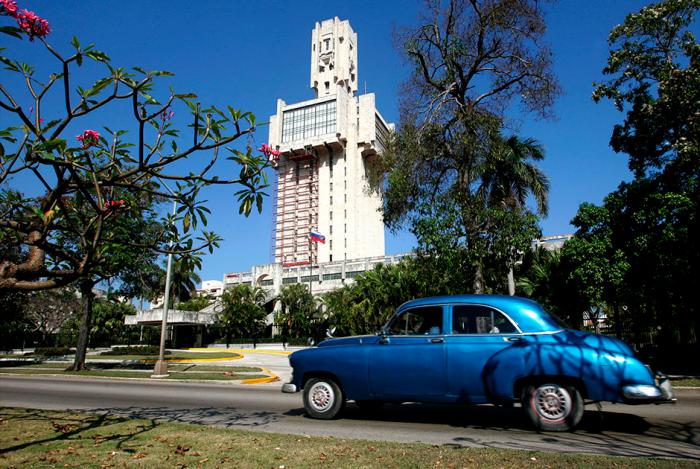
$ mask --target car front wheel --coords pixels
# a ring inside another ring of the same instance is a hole
[[[522,405],[531,421],[539,430],[559,432],[573,430],[583,417],[584,406],[581,394],[574,386],[565,386],[555,383],[543,383],[545,384],[527,386],[523,391]]]
[[[312,378],[305,384],[303,397],[304,405],[307,414],[312,418],[329,420],[338,416],[344,407],[345,403],[345,398],[341,389],[337,383],[333,380],[328,378]]]

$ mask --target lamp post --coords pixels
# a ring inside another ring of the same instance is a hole
[[[171,251],[168,255],[166,271],[166,277],[162,318],[159,357],[155,365],[151,378],[164,378],[168,376],[167,363],[164,358],[167,327],[167,316],[169,307],[172,264],[172,253]],[[176,213],[177,205],[177,201],[173,200],[173,217]],[[169,244],[170,250],[172,251],[173,241],[171,240]],[[168,185],[162,184],[167,188],[170,193],[174,195],[167,186]]]

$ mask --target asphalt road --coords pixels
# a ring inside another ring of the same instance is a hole
[[[31,377],[2,375],[0,379],[0,406],[82,410],[153,419],[273,432],[374,440],[384,440],[479,447],[490,447],[567,452],[683,458],[700,460],[700,390],[676,390],[679,401],[676,405],[648,406],[605,405],[601,413],[589,405],[579,429],[573,433],[538,433],[532,430],[519,408],[506,409],[489,406],[444,406],[409,404],[386,406],[378,411],[367,413],[349,403],[343,418],[332,421],[319,421],[305,417],[300,394],[281,394],[279,384],[258,386],[172,382],[159,382],[52,377]]]

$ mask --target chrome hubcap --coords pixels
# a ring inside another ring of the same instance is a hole
[[[309,402],[313,409],[319,412],[325,412],[333,405],[335,398],[334,392],[331,386],[328,383],[321,382],[314,384],[309,393]]]
[[[567,390],[557,385],[545,385],[538,388],[535,393],[535,406],[538,413],[546,419],[555,420],[561,419],[569,415],[572,405],[572,400]]]

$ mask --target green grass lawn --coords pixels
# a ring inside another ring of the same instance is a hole
[[[179,361],[186,361],[190,359],[227,359],[234,360],[240,358],[240,354],[232,352],[197,352],[177,351],[165,356],[166,361],[172,362]],[[158,359],[158,355],[91,355],[87,355],[87,360],[94,359],[100,359],[137,361],[139,360],[154,361]],[[0,354],[0,358],[19,359],[45,359],[48,357],[33,355]]]
[[[413,468],[420,467],[443,468],[500,468],[523,467],[561,468],[596,467],[638,468],[670,468],[697,467],[697,462],[677,460],[599,456],[498,449],[480,449],[433,445],[346,440],[329,437],[310,437],[224,429],[197,425],[167,423],[143,419],[131,419],[82,413],[68,413],[26,409],[0,408],[0,467],[89,467],[94,468],[131,467],[157,468],[169,467],[303,468],[331,467],[336,468]]]
[[[241,357],[241,355],[233,352],[183,352],[177,351],[165,356],[166,361],[175,361],[193,359],[229,359],[233,360]],[[102,356],[92,355],[88,355],[88,359],[92,358],[121,360],[141,360],[154,361],[158,359],[158,355],[108,355]]]
[[[0,373],[27,374],[53,374],[106,377],[150,378],[153,368],[153,364],[141,363],[88,363],[88,370],[79,372],[65,371],[69,363],[57,363],[53,362],[29,364],[18,362],[0,362]],[[190,365],[175,365],[168,365],[169,376],[165,379],[206,380],[238,380],[267,377],[259,367]]]

